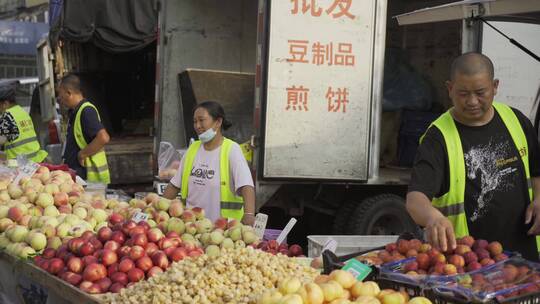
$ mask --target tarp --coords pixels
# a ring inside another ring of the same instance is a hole
[[[37,55],[36,45],[41,38],[46,36],[49,29],[48,25],[44,23],[18,22],[13,21],[0,21],[0,54],[15,55]]]
[[[111,52],[118,53],[139,50],[155,40],[157,35],[157,9],[155,1],[147,0],[70,0],[64,1],[61,14],[51,28],[50,37],[52,45],[55,46],[59,39],[80,42],[91,42],[101,49]]]

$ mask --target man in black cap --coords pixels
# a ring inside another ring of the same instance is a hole
[[[15,94],[18,83],[16,80],[0,81],[0,144],[3,144],[6,155],[8,159],[13,159],[20,155],[26,156],[26,158],[35,162],[43,162],[48,155],[46,151],[41,150],[32,121],[29,115],[23,108],[16,104]]]

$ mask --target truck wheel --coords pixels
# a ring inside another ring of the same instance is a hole
[[[383,194],[368,198],[361,202],[354,211],[349,219],[350,227],[349,231],[355,235],[398,235],[404,232],[408,232],[417,233],[418,227],[409,215],[405,207],[404,199],[394,194]]]
[[[359,204],[358,202],[354,201],[345,201],[339,209],[334,219],[333,228],[333,233],[337,235],[341,235],[349,233],[348,225],[349,227],[349,221],[353,212]]]

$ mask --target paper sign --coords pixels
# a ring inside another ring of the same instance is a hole
[[[161,196],[162,195],[163,195],[168,184],[169,183],[157,183],[156,186],[156,190],[157,194]]]
[[[268,215],[267,215],[263,213],[258,213],[256,216],[254,225],[254,229],[257,236],[261,239],[263,238],[268,219]]]
[[[136,212],[132,218],[133,221],[137,223],[141,222],[142,221],[147,221],[149,217],[148,213]]]
[[[357,280],[361,281],[367,277],[371,272],[373,270],[368,265],[364,264],[357,260],[353,258],[353,259],[347,261],[345,265],[342,269],[343,270],[350,272]]]
[[[40,166],[39,164],[32,162],[27,162],[27,163],[21,166],[19,166],[18,170],[18,174],[15,178],[13,182],[14,184],[18,184],[20,180],[24,177],[30,177],[37,171]]]
[[[321,253],[327,250],[332,251],[330,252],[335,253],[336,250],[338,245],[337,241],[336,241],[333,239],[328,239],[325,244],[321,252]]]
[[[291,218],[290,220],[278,237],[276,241],[281,245],[281,244],[286,238],[289,233],[292,229],[296,223],[298,221],[294,218]]]

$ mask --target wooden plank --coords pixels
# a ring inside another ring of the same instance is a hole
[[[48,290],[48,292],[52,292],[57,296],[71,303],[79,303],[98,304],[103,303],[99,299],[82,291],[76,287],[71,285],[57,277],[50,274],[36,266],[30,262],[19,259],[4,252],[0,252],[0,258],[5,260],[12,264],[15,271],[25,276],[29,279],[42,286]]]

